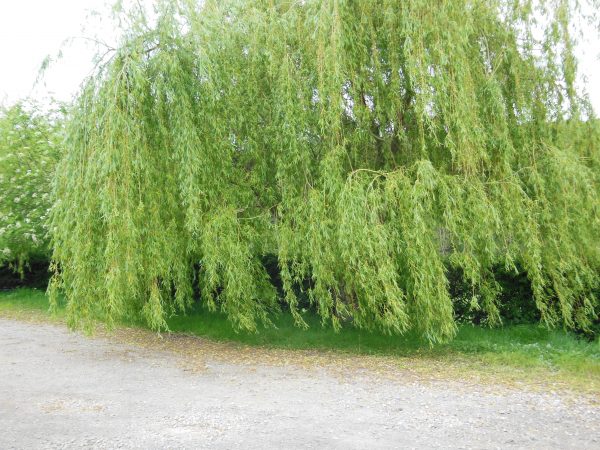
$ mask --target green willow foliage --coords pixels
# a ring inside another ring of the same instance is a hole
[[[585,328],[597,315],[600,266],[600,146],[600,133],[591,110],[574,85],[573,24],[579,7],[571,1],[481,0],[259,1],[207,0],[201,8],[194,1],[158,2],[155,21],[132,13],[124,42],[87,82],[71,114],[65,154],[59,166],[52,220],[55,271],[51,292],[65,291],[73,325],[87,325],[99,316],[106,320],[141,315],[153,328],[165,328],[165,315],[189,306],[196,283],[208,307],[224,311],[237,328],[253,330],[279,308],[278,295],[262,262],[265,255],[277,255],[286,305],[302,327],[298,293],[303,289],[323,320],[336,328],[349,321],[358,327],[400,334],[412,329],[433,343],[451,338],[456,329],[446,273],[457,268],[472,289],[473,304],[485,311],[490,325],[500,322],[494,267],[527,273],[545,324]]]
[[[48,260],[50,256],[47,217],[51,207],[51,192],[55,166],[58,160],[59,122],[48,115],[40,113],[36,105],[17,104],[9,108],[0,110],[0,267],[7,265],[22,273],[25,265],[32,259],[41,258]]]

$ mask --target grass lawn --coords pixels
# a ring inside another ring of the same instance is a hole
[[[168,325],[172,332],[190,334],[204,337],[214,341],[234,342],[255,347],[289,350],[318,350],[354,355],[376,355],[393,359],[403,366],[414,366],[424,371],[441,370],[448,374],[500,381],[509,384],[525,382],[530,385],[554,386],[558,389],[566,388],[600,395],[600,341],[589,342],[561,330],[549,330],[539,325],[523,325],[492,329],[464,325],[460,327],[457,337],[449,343],[432,347],[414,336],[390,336],[374,333],[369,333],[348,327],[337,333],[330,328],[321,326],[317,317],[307,316],[306,320],[310,327],[307,331],[295,327],[289,314],[282,314],[274,319],[275,327],[263,328],[257,333],[235,332],[222,314],[201,310],[169,318]],[[43,291],[30,289],[0,292],[0,315],[21,317],[36,316],[49,319],[48,301]],[[63,308],[56,313],[59,321],[66,315]]]

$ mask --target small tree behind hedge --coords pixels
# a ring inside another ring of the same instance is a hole
[[[52,182],[58,155],[59,126],[57,121],[42,113],[32,104],[19,103],[11,107],[0,110],[0,267],[9,266],[22,274],[25,266],[32,259],[50,260],[50,254],[48,230],[48,217],[52,203],[51,198]]]

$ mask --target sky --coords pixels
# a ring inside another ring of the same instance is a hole
[[[105,13],[111,10],[104,0],[0,0],[0,103],[10,104],[25,97],[32,97],[43,102],[52,97],[62,101],[67,101],[75,95],[82,81],[94,68],[92,60],[97,46],[89,38],[98,37],[114,43],[115,39],[115,31],[109,22],[92,13],[96,11]],[[34,87],[42,63],[48,55],[55,59],[41,81]],[[60,59],[56,58],[61,48],[63,55]]]
[[[93,69],[92,61],[96,46],[85,38],[98,37],[110,44],[115,42],[115,31],[110,23],[91,13],[97,11],[106,13],[110,7],[106,0],[0,0],[0,104],[7,105],[26,97],[32,97],[42,102],[52,98],[62,101],[68,101],[75,95],[82,81]],[[587,89],[597,114],[600,114],[600,37],[597,32],[591,30],[585,34],[585,41],[580,44],[577,50],[580,74],[588,78]],[[63,47],[63,57],[51,65],[42,81],[34,87],[42,61],[48,56],[56,56]],[[62,46],[65,40],[73,38],[69,46]],[[143,3],[150,4],[152,0],[139,0]]]

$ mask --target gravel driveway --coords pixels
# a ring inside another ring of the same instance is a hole
[[[187,370],[176,353],[149,349],[108,339],[91,339],[68,331],[61,326],[0,319],[0,448],[170,448],[276,449],[307,448],[373,449],[379,448],[600,448],[600,408],[584,399],[520,391],[485,385],[463,385],[458,381],[424,382],[407,375],[406,379],[389,380],[366,373],[341,376],[324,369],[308,369],[297,365],[239,364],[207,358],[201,371]]]

